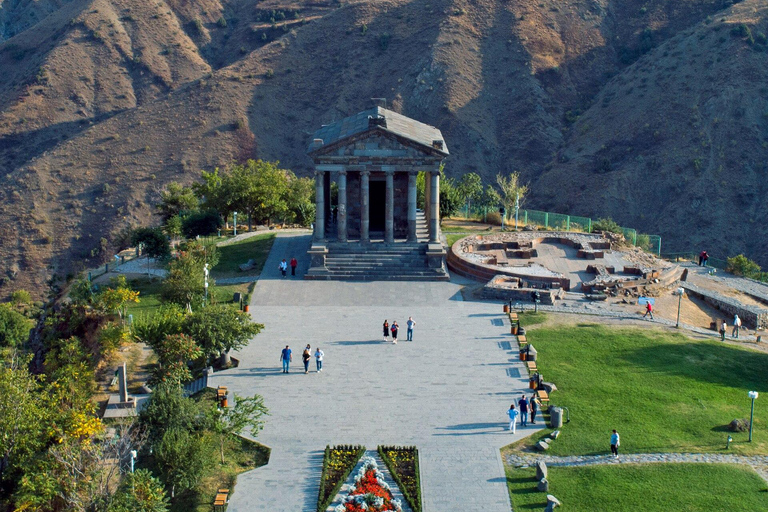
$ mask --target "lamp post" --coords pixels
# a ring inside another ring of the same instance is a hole
[[[234,232],[234,236],[238,235],[237,234],[237,211],[234,211],[233,214],[234,220],[233,218]]]
[[[677,318],[676,327],[679,328],[680,322],[681,305],[681,301],[685,291],[684,288],[680,287],[677,290],[679,300],[678,301],[678,307]]]
[[[209,264],[205,262],[204,267],[204,306],[207,302],[207,299],[209,283],[208,281],[209,275]]]
[[[519,231],[518,224],[519,204],[519,193],[516,194],[515,209],[515,231]]]
[[[135,461],[137,457],[137,451],[135,450],[131,450],[130,453],[131,473],[134,473]]]
[[[758,391],[748,391],[748,395],[751,400],[751,412],[750,416],[749,437],[749,442],[752,442],[753,425],[754,409],[754,403],[758,396]]]

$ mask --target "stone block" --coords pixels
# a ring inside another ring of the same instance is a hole
[[[556,439],[560,436],[561,432],[560,430],[556,430],[550,433],[550,436],[552,439]]]
[[[537,486],[537,490],[541,492],[547,492],[549,489],[549,483],[547,479],[543,478],[538,481]]]
[[[545,512],[551,512],[557,507],[561,506],[561,502],[554,496],[549,494],[547,496],[547,508],[546,506]]]
[[[542,441],[539,441],[534,445],[535,449],[539,450],[540,451],[545,451],[549,449],[549,444]]]
[[[537,480],[539,480],[546,479],[548,475],[548,470],[545,462],[541,461],[537,461],[536,464],[536,476]]]

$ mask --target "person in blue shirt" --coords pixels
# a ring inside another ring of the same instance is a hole
[[[282,362],[283,369],[283,373],[289,373],[289,365],[292,360],[292,351],[287,344],[283,350],[282,350],[280,358]]]
[[[620,443],[620,437],[616,430],[614,429],[611,436],[610,441],[611,452],[615,458],[618,458],[618,450]]]
[[[508,411],[508,416],[510,421],[509,425],[509,429],[514,435],[516,432],[516,426],[517,420],[519,413],[515,408],[513,403]]]

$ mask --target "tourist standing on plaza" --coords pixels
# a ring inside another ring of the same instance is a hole
[[[516,432],[516,424],[519,413],[515,408],[513,403],[508,411],[508,416],[510,421],[509,425],[509,429],[514,435]]]
[[[322,367],[324,355],[324,353],[318,346],[315,353],[317,372],[321,372],[322,371]]]
[[[407,323],[407,341],[413,341],[413,328],[415,327],[415,323],[412,318],[413,317],[409,317]]]
[[[283,259],[281,263],[279,265],[279,270],[281,271],[283,279],[284,278],[285,278],[287,274],[287,263],[285,259]]]
[[[383,331],[384,341],[388,341],[388,339],[390,335],[390,331],[389,324],[387,320],[385,320],[383,324]]]
[[[541,405],[537,398],[535,394],[532,394],[529,402],[530,414],[530,418],[531,424],[535,424],[535,419],[537,411],[540,405]]]
[[[291,257],[293,258],[290,261],[291,273],[292,271],[291,275],[294,276],[296,275],[296,270],[298,263],[297,259],[295,257]]]
[[[733,326],[732,337],[738,339],[739,335],[739,330],[742,324],[742,322],[738,315],[734,315]]]
[[[519,410],[521,418],[521,426],[527,426],[528,414],[528,402],[524,394],[523,394],[518,402]]]
[[[397,323],[397,321],[393,321],[391,328],[392,337],[393,339],[393,343],[397,344],[397,339],[399,327]]]
[[[611,436],[610,440],[610,444],[611,452],[617,459],[618,456],[618,450],[620,443],[620,437],[616,430],[614,429]]]
[[[311,348],[309,344],[307,344],[307,345],[304,351],[303,350],[302,358],[304,365],[305,370],[305,374],[308,374],[308,370],[309,364],[310,361],[312,356],[311,353]]]
[[[646,318],[649,314],[652,321],[654,319],[653,314],[653,307],[650,301],[649,299],[646,303],[646,312],[642,318]]]
[[[721,341],[724,341],[725,339],[726,334],[727,330],[727,324],[724,320],[722,323],[719,331],[721,336]]]
[[[288,344],[284,348],[281,353],[280,360],[282,361],[283,373],[289,373],[289,365],[292,360],[292,352]]]

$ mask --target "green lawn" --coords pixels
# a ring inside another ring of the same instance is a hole
[[[214,278],[235,277],[249,275],[258,275],[261,271],[274,241],[275,233],[263,233],[229,245],[223,246],[218,248],[220,256],[218,264],[213,268],[211,274]],[[246,272],[239,271],[239,265],[246,263],[251,259],[255,260],[256,265],[253,269]]]
[[[768,453],[768,379],[768,354],[715,341],[693,340],[676,333],[649,328],[614,328],[588,324],[554,328],[542,327],[530,331],[528,339],[538,352],[537,364],[544,380],[554,382],[559,389],[551,394],[552,403],[568,407],[572,421],[564,426],[561,437],[553,443],[550,452],[556,455],[596,454],[608,452],[611,429],[617,429],[621,436],[623,452],[723,452],[728,434],[725,426],[734,418],[749,418],[750,410],[749,390],[757,390],[763,395],[755,401],[754,442],[749,443],[747,433],[734,433],[730,451],[743,454]]]
[[[629,512],[677,512],[741,510],[746,511],[768,510],[768,493],[765,482],[751,469],[740,466],[720,464],[647,464],[639,465],[572,467],[550,467],[548,472],[549,492],[562,502],[564,510],[576,512],[614,511]],[[507,470],[508,485],[515,511],[532,510],[543,510],[546,504],[546,493],[536,491],[535,472],[533,468]]]
[[[446,234],[446,240],[449,247],[451,246],[457,241],[469,235],[466,233],[460,233],[458,234]]]
[[[521,313],[518,313],[518,318],[522,326],[527,328],[528,326],[543,324],[546,320],[547,316],[544,311],[537,311],[527,310]]]
[[[126,311],[131,314],[135,317],[145,314],[152,314],[160,305],[160,289],[162,281],[160,278],[145,278],[130,279],[128,283],[132,289],[139,292],[139,298],[140,302],[136,304],[130,304]]]

